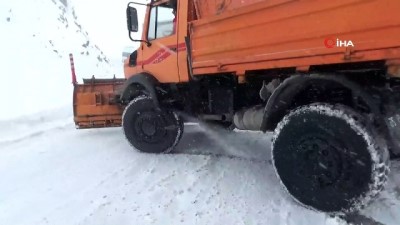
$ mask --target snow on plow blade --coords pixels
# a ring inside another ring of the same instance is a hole
[[[118,94],[120,89],[124,83],[125,79],[95,79],[94,77],[91,79],[83,79],[83,84],[74,84],[73,101],[74,120],[76,127],[80,129],[89,128],[116,127],[121,126],[122,118],[123,106],[118,104]]]

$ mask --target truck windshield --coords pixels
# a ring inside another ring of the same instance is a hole
[[[152,40],[168,36],[174,34],[174,21],[175,17],[173,12],[173,8],[166,6],[159,5],[161,6],[152,7],[151,12],[149,26],[148,36],[148,40]]]

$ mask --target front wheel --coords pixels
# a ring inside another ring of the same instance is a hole
[[[385,143],[376,132],[373,125],[363,116],[346,106],[335,106],[323,104],[314,104],[298,108],[289,113],[278,125],[275,131],[272,146],[273,163],[278,176],[286,189],[293,198],[302,204],[316,210],[334,214],[348,213],[359,210],[369,202],[382,190],[387,178],[389,167],[389,155]]]
[[[122,125],[125,136],[131,145],[140,151],[148,153],[168,153],[177,145],[183,133],[183,123],[180,117],[174,112],[167,110],[162,110],[155,107],[152,99],[147,96],[139,96],[132,100],[125,108],[122,118],[123,122]]]

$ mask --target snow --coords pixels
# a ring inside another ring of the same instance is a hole
[[[273,169],[270,158],[270,143],[271,135],[258,132],[235,132],[231,134],[217,131],[210,132],[195,124],[186,125],[183,137],[173,154],[156,155],[138,153],[127,143],[120,128],[86,130],[75,130],[71,117],[66,117],[62,110],[56,110],[39,120],[32,119],[25,129],[25,138],[1,143],[0,156],[0,221],[4,224],[136,224],[302,224],[346,224],[341,220],[305,208],[294,202],[281,187]],[[385,224],[398,224],[400,205],[400,173],[391,173],[388,188],[377,201],[363,211],[363,215],[370,216]],[[53,125],[37,134],[36,128],[42,127],[42,122]],[[400,171],[400,162],[393,163],[393,171]],[[24,129],[20,128],[15,134],[21,133]]]
[[[6,224],[125,224],[135,220],[139,224],[196,224],[219,224],[223,222],[231,224],[264,224],[268,221],[274,224],[284,224],[288,221],[295,221],[299,224],[308,224],[308,217],[312,217],[321,224],[330,220],[325,215],[306,210],[290,201],[280,187],[269,162],[251,156],[268,155],[269,138],[262,138],[257,142],[249,142],[245,134],[231,137],[222,143],[214,142],[205,131],[196,125],[186,126],[186,133],[177,148],[178,154],[164,155],[141,154],[134,151],[125,140],[120,129],[86,130],[75,130],[72,123],[51,128],[37,136],[3,144],[0,153],[0,221]],[[231,144],[236,143],[236,151],[242,150],[235,155],[228,149],[229,155],[225,156],[225,144]],[[60,124],[72,120],[60,118]],[[220,157],[209,155],[209,153],[220,154]],[[296,215],[291,211],[302,211]],[[250,136],[263,134],[247,134]]]
[[[187,124],[181,141],[173,154],[161,155],[141,154],[131,148],[120,128],[84,130],[76,130],[73,123],[71,102],[72,92],[68,54],[74,53],[78,78],[89,77],[94,74],[99,77],[110,77],[114,74],[121,78],[119,56],[112,55],[108,57],[99,50],[113,36],[95,32],[92,18],[105,19],[92,11],[97,7],[107,7],[105,1],[96,1],[38,0],[32,1],[8,0],[0,2],[0,28],[2,32],[0,39],[2,73],[1,92],[3,106],[0,112],[0,225],[55,224],[59,225],[90,224],[255,224],[346,224],[343,220],[331,218],[324,214],[309,210],[294,202],[281,187],[272,167],[270,155],[271,134],[237,131],[231,134],[223,132],[207,130],[195,124]],[[361,213],[387,225],[400,223],[400,162],[394,162],[387,188],[377,200]],[[111,22],[98,27],[118,36],[123,32],[114,32]],[[92,32],[85,33],[88,25]]]

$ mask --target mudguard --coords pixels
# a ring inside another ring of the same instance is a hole
[[[121,102],[125,103],[129,103],[129,101],[136,97],[135,94],[137,86],[138,86],[145,90],[149,95],[152,99],[156,107],[159,107],[159,103],[156,91],[156,88],[159,84],[159,82],[155,77],[148,73],[139,73],[128,78],[122,88],[122,91],[120,96]]]
[[[339,85],[347,89],[351,90],[353,98],[358,97],[363,100],[373,114],[381,117],[379,106],[373,101],[372,97],[363,90],[360,86],[353,82],[346,79],[347,78],[331,75],[321,75],[314,74],[310,75],[295,75],[288,78],[282,83],[277,88],[273,93],[266,104],[264,116],[261,128],[261,131],[274,130],[279,122],[293,106],[293,99],[304,90],[317,83],[322,86],[326,86]]]

